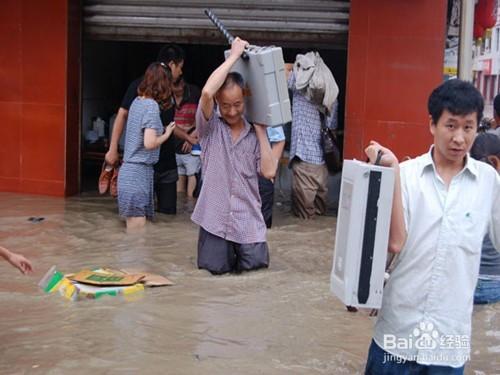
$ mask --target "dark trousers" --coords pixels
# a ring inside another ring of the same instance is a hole
[[[267,268],[269,264],[269,255],[267,243],[263,242],[247,244],[240,244],[226,240],[210,233],[200,227],[198,243],[198,268],[207,270],[214,274],[221,274],[229,272],[239,273],[243,271],[247,271],[262,268]]]
[[[155,192],[157,199],[157,206],[156,211],[166,214],[175,215],[176,213],[177,194],[176,185],[175,181],[171,183],[155,183]]]
[[[376,344],[374,340],[372,340],[368,355],[368,358],[365,371],[365,375],[462,375],[464,372],[464,366],[457,368],[434,365],[425,365],[419,364],[415,361],[407,361],[391,355]]]
[[[274,184],[272,181],[265,178],[259,175],[259,191],[261,199],[261,211],[267,228],[271,228],[272,224],[272,214],[274,198]]]

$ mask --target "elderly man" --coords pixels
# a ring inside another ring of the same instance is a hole
[[[201,156],[202,162],[203,186],[191,219],[200,226],[198,246],[198,267],[216,274],[256,269],[268,266],[269,260],[268,247],[266,241],[266,226],[262,215],[258,184],[258,174],[268,179],[272,179],[276,172],[278,161],[273,155],[266,133],[266,127],[258,124],[251,125],[244,117],[244,81],[239,73],[230,73],[230,69],[240,57],[248,43],[236,37],[232,44],[230,56],[211,75],[203,88],[196,116],[196,121],[202,152]]]

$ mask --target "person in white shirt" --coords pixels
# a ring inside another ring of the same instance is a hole
[[[477,132],[478,124],[482,117],[484,105],[481,95],[472,84],[459,80],[449,80],[437,87],[429,96],[430,131],[435,139],[428,153],[400,164],[392,151],[372,141],[365,151],[372,163],[380,152],[382,165],[394,168],[396,175],[388,251],[399,254],[395,267],[385,287],[382,306],[379,312],[365,370],[367,374],[463,374],[465,363],[470,357],[471,327],[474,289],[478,278],[482,240],[487,231],[497,249],[500,244],[500,177],[491,166],[473,159],[468,154]]]

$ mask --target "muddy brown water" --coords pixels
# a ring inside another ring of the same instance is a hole
[[[374,320],[366,312],[350,313],[328,292],[336,219],[332,215],[304,222],[290,216],[287,201],[281,202],[275,208],[273,228],[267,233],[271,252],[271,265],[268,270],[216,277],[196,268],[197,227],[189,220],[189,205],[180,199],[179,206],[181,213],[174,217],[159,215],[144,235],[126,235],[123,223],[117,218],[115,201],[107,197],[86,196],[67,199],[0,193],[0,244],[29,257],[36,268],[33,275],[23,276],[5,262],[0,263],[0,374],[358,374],[363,372]],[[175,286],[149,289],[129,300],[119,297],[105,297],[99,300],[71,302],[56,294],[46,295],[36,285],[52,264],[65,273],[90,267],[103,266],[136,268],[164,275],[176,282]],[[500,304],[475,308],[473,319],[472,358],[465,369],[467,374],[500,374]],[[38,223],[28,221],[28,217],[45,217]]]

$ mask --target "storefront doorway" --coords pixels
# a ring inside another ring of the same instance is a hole
[[[141,75],[149,63],[156,60],[157,54],[163,44],[175,42],[187,52],[184,73],[186,81],[202,87],[210,73],[222,62],[224,50],[228,48],[224,38],[203,13],[203,2],[167,1],[131,1],[89,0],[84,2],[84,35],[82,55],[81,180],[81,192],[96,192],[99,173],[108,144],[114,118],[129,83]],[[340,89],[339,102],[339,134],[342,139],[345,96],[347,60],[347,35],[349,11],[349,1],[331,1],[317,0],[307,3],[289,0],[276,5],[261,1],[254,2],[250,5],[237,1],[212,1],[212,8],[230,31],[257,45],[275,45],[283,47],[285,61],[293,62],[297,53],[302,53],[312,50],[318,51],[335,76]]]

